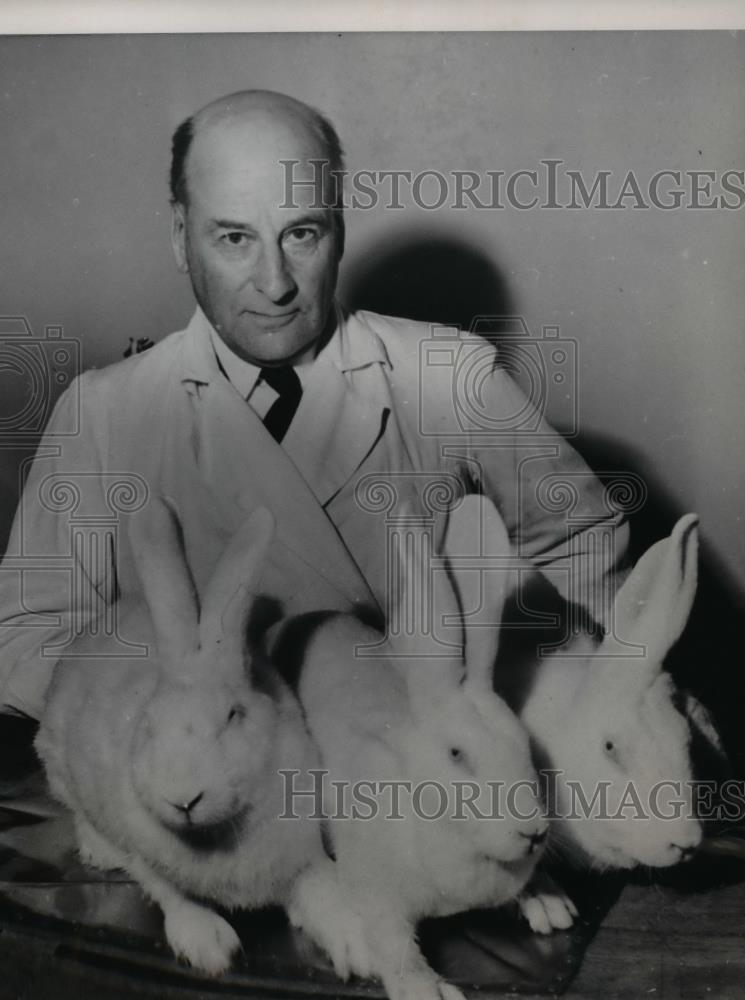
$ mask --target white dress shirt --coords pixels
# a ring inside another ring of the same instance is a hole
[[[234,352],[217,333],[209,323],[210,339],[219,363],[227,378],[263,421],[269,410],[278,397],[278,393],[261,377],[261,368],[246,361]],[[309,370],[313,360],[312,351],[307,351],[292,366],[297,375],[304,391]]]

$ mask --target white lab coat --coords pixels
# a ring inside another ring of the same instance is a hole
[[[188,327],[165,338],[151,350],[100,370],[87,371],[59,400],[29,475],[0,572],[0,702],[39,716],[49,675],[72,628],[100,612],[116,593],[137,590],[137,580],[126,535],[127,515],[155,492],[173,498],[180,514],[188,562],[201,591],[232,532],[251,508],[264,503],[274,512],[278,526],[261,589],[279,602],[284,613],[369,607],[386,610],[388,541],[406,502],[441,534],[445,509],[460,490],[480,490],[495,500],[518,553],[554,575],[554,582],[566,594],[574,579],[591,578],[586,604],[626,553],[627,531],[622,519],[607,507],[602,488],[573,449],[536,416],[531,433],[510,430],[511,415],[519,413],[522,428],[532,409],[512,380],[498,367],[480,383],[480,406],[497,416],[498,433],[484,434],[477,420],[454,425],[452,394],[442,390],[442,372],[423,366],[421,344],[432,339],[428,325],[361,312],[340,318],[337,331],[311,366],[299,408],[280,447],[217,366],[206,318],[198,309]],[[573,483],[576,493],[569,516],[541,498],[542,484],[563,480]]]

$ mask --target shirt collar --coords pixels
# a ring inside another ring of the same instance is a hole
[[[205,323],[208,329],[209,339],[220,366],[231,383],[245,399],[250,395],[260,377],[260,368],[244,360],[231,350],[205,318]]]
[[[221,339],[198,305],[184,334],[184,348],[182,358],[182,381],[207,384],[219,376],[221,367],[234,385],[245,397],[252,391],[259,377],[260,369],[237,356]],[[367,313],[348,313],[335,302],[337,321],[336,329],[315,360],[323,359],[333,364],[342,372],[357,370],[379,363],[390,367],[390,361],[382,341],[370,324]]]

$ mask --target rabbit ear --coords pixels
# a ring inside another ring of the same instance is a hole
[[[689,513],[678,521],[669,538],[658,541],[643,555],[619,590],[614,603],[614,637],[605,640],[605,646],[621,642],[635,642],[646,646],[646,662],[654,669],[660,669],[665,655],[680,636],[687,621],[694,599],[697,585],[698,517]]]
[[[442,625],[456,623],[459,615],[457,599],[444,568],[433,564],[431,535],[408,508],[402,511],[401,529],[394,538],[391,554],[393,564],[389,576],[391,589],[387,609],[389,646],[405,677],[411,694],[428,697],[459,685],[463,678],[462,652],[459,632],[449,643]]]
[[[709,712],[697,698],[690,691],[682,691],[681,695],[683,700],[683,710],[693,730],[695,730],[706,743],[714,754],[722,761],[727,761],[727,755],[720,735]]]
[[[493,671],[499,646],[500,626],[505,599],[513,576],[509,567],[510,543],[506,528],[493,503],[486,497],[470,494],[450,514],[445,544],[445,550],[460,602],[463,629],[467,683],[469,687],[493,691]]]
[[[274,536],[275,524],[273,516],[266,507],[258,507],[244,522],[229,542],[206,588],[202,604],[200,631],[202,648],[223,659],[242,665],[242,652],[245,639],[245,633],[255,591],[263,571],[266,554]]]
[[[152,618],[158,655],[166,665],[177,666],[198,649],[198,606],[195,586],[185,558],[181,531],[172,499],[161,496],[152,496],[147,507],[131,516],[129,526],[130,543],[148,607]]]

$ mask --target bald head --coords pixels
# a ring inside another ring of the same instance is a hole
[[[344,171],[343,149],[334,127],[319,111],[287,95],[264,90],[247,90],[222,97],[210,103],[180,125],[173,134],[170,179],[171,201],[187,207],[189,199],[189,173],[194,159],[215,139],[226,132],[238,130],[255,137],[256,144],[265,147],[268,141],[280,150],[292,144],[304,150],[306,156],[328,161],[330,171]],[[329,173],[329,180],[333,185],[330,201],[331,205],[341,205],[341,183],[333,184],[333,174]]]

